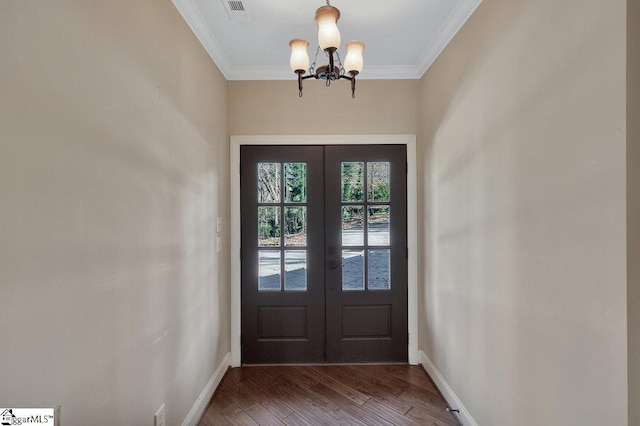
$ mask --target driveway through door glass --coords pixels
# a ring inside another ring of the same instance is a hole
[[[404,145],[362,145],[358,146],[241,146],[242,291],[242,363],[407,362],[406,149]]]

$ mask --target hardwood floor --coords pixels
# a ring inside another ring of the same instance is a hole
[[[461,424],[447,411],[445,402],[422,367],[401,365],[324,365],[320,366],[263,366],[234,368],[228,371],[199,424],[203,426],[222,425],[416,425],[457,426]]]

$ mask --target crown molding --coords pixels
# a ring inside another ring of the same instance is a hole
[[[295,80],[296,76],[288,66],[268,67],[235,67],[231,66],[229,70],[229,76],[226,78],[231,81],[240,80]],[[414,66],[366,66],[365,71],[356,78],[359,80],[384,79],[420,79],[423,73],[420,73],[418,68]]]
[[[431,66],[462,27],[481,3],[483,0],[460,0],[449,16],[440,28],[436,37],[425,50],[420,61],[416,67],[421,78],[424,74]]]
[[[198,7],[195,4],[193,0],[172,0],[172,2],[197,38],[200,42],[226,79],[228,80],[232,79],[231,64],[227,56],[208,26]]]
[[[204,18],[193,0],[171,0],[214,62],[227,80],[289,80],[295,77],[287,65],[274,67],[240,66],[232,65],[224,51],[206,23]],[[440,28],[436,37],[425,50],[419,62],[414,65],[382,66],[368,65],[358,79],[420,79],[441,53],[483,0],[459,0],[455,8]]]

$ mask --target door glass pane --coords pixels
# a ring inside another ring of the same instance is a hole
[[[284,211],[285,241],[285,245],[290,247],[295,246],[306,246],[307,243],[306,238],[306,231],[307,227],[306,218],[306,207],[285,207]]]
[[[341,180],[342,202],[359,202],[364,200],[363,192],[364,190],[364,162],[341,162]]]
[[[387,290],[391,288],[390,273],[390,249],[386,249],[382,250],[368,250],[368,289],[373,290]]]
[[[281,252],[278,250],[259,250],[259,280],[258,287],[260,291],[279,291],[281,288]]]
[[[389,225],[390,221],[390,206],[377,206],[368,208],[368,246],[386,246],[390,245],[390,229]]]
[[[285,185],[285,203],[306,203],[306,189],[307,183],[306,181],[307,163],[296,162],[298,163],[284,163]]]
[[[280,234],[281,236],[280,227],[280,207],[258,207],[258,247],[276,247],[280,246]]]
[[[360,246],[364,245],[364,206],[342,206],[342,246]]]
[[[390,162],[371,162],[367,164],[367,200],[371,202],[388,202],[390,199]]]
[[[284,286],[286,291],[303,291],[307,290],[307,271],[306,250],[285,250],[285,282]]]
[[[342,290],[364,290],[364,250],[342,250]]]
[[[257,175],[258,181],[258,203],[276,203],[280,202],[281,184],[281,177],[280,175],[281,163],[258,163],[258,171]]]

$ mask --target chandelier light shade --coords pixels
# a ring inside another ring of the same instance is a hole
[[[304,74],[309,67],[310,61],[308,54],[309,41],[302,39],[293,39],[289,44],[292,50],[291,53],[290,64],[292,71],[296,73],[301,72]]]
[[[365,46],[364,43],[357,41],[351,41],[346,44],[347,53],[345,59],[344,68],[350,73],[356,75],[362,71],[363,65],[363,51]]]
[[[289,44],[291,48],[290,66],[293,72],[297,74],[299,94],[302,98],[303,80],[311,78],[326,80],[326,85],[329,86],[333,80],[344,79],[351,81],[351,87],[352,97],[355,98],[355,92],[356,76],[363,70],[363,59],[364,43],[357,41],[349,41],[346,46],[347,52],[343,66],[338,50],[341,43],[341,36],[337,24],[340,17],[340,10],[330,5],[329,0],[326,0],[327,5],[321,7],[316,10],[315,20],[318,26],[318,46],[313,63],[309,64],[310,60],[308,53],[309,41],[302,39],[293,39]],[[329,61],[328,65],[315,66],[320,51],[325,53]]]
[[[341,39],[340,33],[337,26],[337,22],[340,16],[340,11],[333,6],[327,5],[317,9],[315,17],[315,20],[318,26],[318,44],[323,51],[335,51],[340,47]]]

